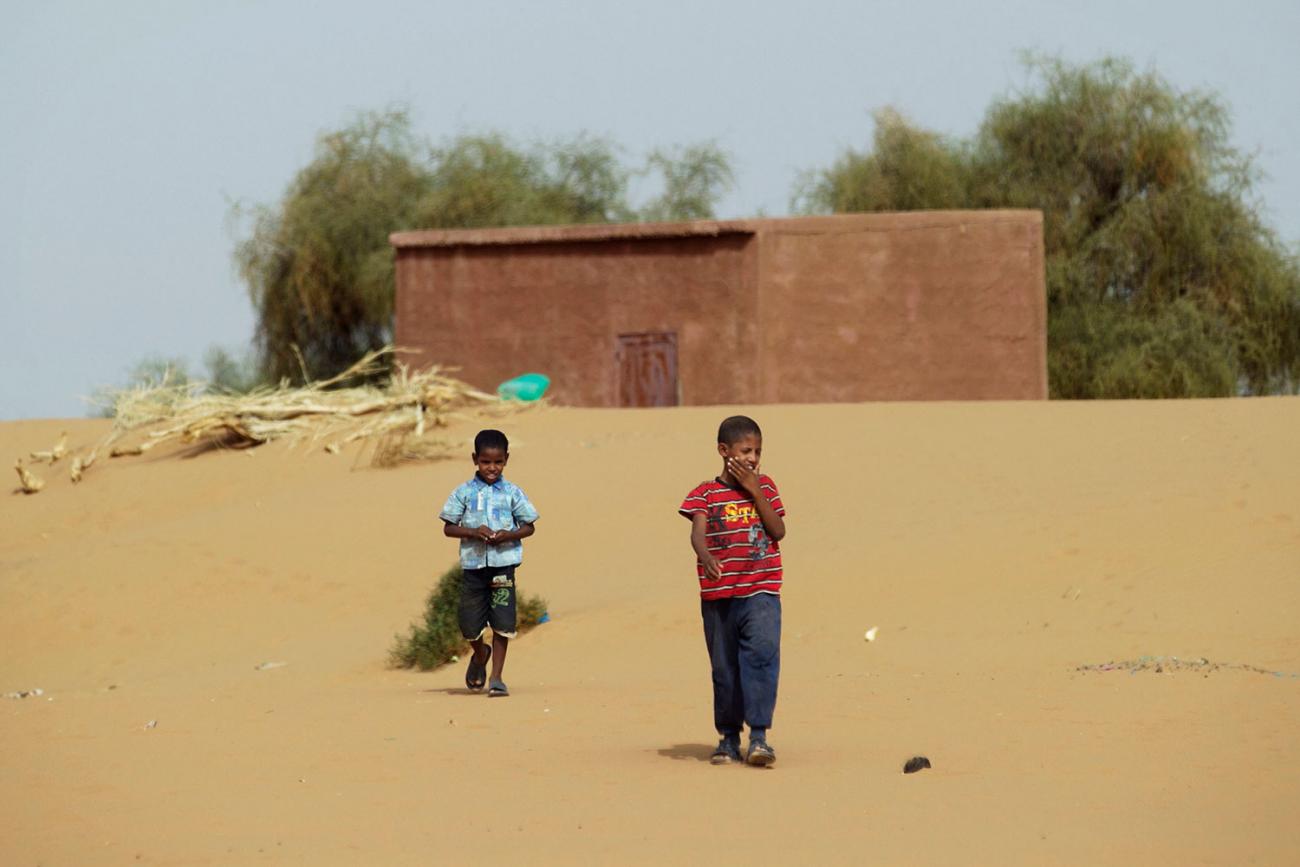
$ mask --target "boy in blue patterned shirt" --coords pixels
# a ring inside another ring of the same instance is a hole
[[[476,466],[475,477],[454,489],[439,515],[447,537],[460,539],[460,563],[464,572],[458,621],[463,635],[473,647],[465,678],[467,688],[476,692],[488,683],[490,697],[501,697],[510,694],[501,677],[510,639],[516,635],[516,602],[515,571],[522,558],[522,540],[534,534],[538,513],[522,490],[502,477],[508,458],[508,439],[500,430],[481,430],[475,438],[472,459]],[[483,640],[489,626],[493,633],[491,645]],[[492,661],[491,679],[487,677],[487,662]]]

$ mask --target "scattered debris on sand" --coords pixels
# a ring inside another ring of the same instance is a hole
[[[36,462],[47,463],[52,465],[67,455],[67,441],[68,435],[66,431],[61,433],[60,439],[50,450],[38,451],[30,453],[30,459]]]
[[[19,490],[25,494],[33,494],[42,490],[45,484],[44,480],[31,473],[25,466],[21,458],[15,461],[15,469],[19,477],[20,483]]]
[[[28,690],[24,690],[9,692],[4,694],[4,698],[11,699],[22,699],[30,697],[39,697],[44,695],[44,690],[39,688]]]
[[[75,484],[81,481],[84,471],[90,468],[96,462],[98,455],[98,448],[96,447],[83,457],[80,455],[74,458],[70,469],[70,475],[71,481]]]
[[[1212,662],[1206,658],[1181,659],[1176,656],[1143,656],[1136,659],[1111,661],[1104,663],[1078,666],[1075,671],[1084,672],[1099,672],[1126,671],[1130,674],[1136,674],[1140,672],[1160,673],[1188,671],[1206,674],[1223,670],[1238,670],[1281,678],[1300,678],[1300,673],[1283,672],[1243,663],[1228,663]]]
[[[903,767],[903,773],[908,774],[915,773],[923,769],[927,769],[932,767],[929,759],[924,756],[915,756],[908,760]]]
[[[261,671],[270,670],[287,666],[288,662],[272,661],[264,662],[254,666],[254,670]]]

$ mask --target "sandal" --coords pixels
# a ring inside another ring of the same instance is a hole
[[[767,767],[773,764],[776,759],[775,751],[763,740],[751,740],[746,757],[746,763],[752,766],[761,767]]]
[[[492,680],[489,685],[488,697],[504,697],[509,696],[509,691],[505,683],[500,680]]]
[[[476,661],[475,655],[472,651],[466,671],[465,678],[465,685],[470,691],[475,692],[481,690],[487,681],[487,665],[491,656],[491,647],[487,647],[487,654],[481,663]]]
[[[738,739],[723,737],[720,741],[710,757],[710,763],[714,765],[722,765],[742,762]]]

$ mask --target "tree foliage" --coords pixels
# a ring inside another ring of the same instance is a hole
[[[875,129],[872,148],[867,153],[846,152],[828,169],[805,176],[802,189],[796,195],[795,210],[806,212],[854,212],[954,209],[970,207],[970,171],[964,145],[913,126],[895,109],[885,108],[874,113]]]
[[[235,257],[257,315],[255,342],[263,375],[270,380],[322,378],[341,371],[370,349],[383,345],[391,334],[393,267],[387,239],[390,231],[413,224],[418,205],[430,189],[430,179],[418,162],[418,150],[403,114],[368,114],[346,128],[320,137],[314,160],[295,177],[279,206],[257,208],[251,236],[237,246]]]
[[[256,345],[261,375],[271,380],[327,377],[341,371],[365,352],[391,341],[394,292],[393,254],[387,238],[393,231],[423,228],[470,228],[708,217],[732,178],[728,158],[712,144],[651,153],[644,169],[631,169],[621,161],[618,147],[604,139],[586,136],[523,147],[496,133],[458,136],[435,148],[415,138],[405,112],[365,114],[345,128],[320,136],[313,161],[297,174],[278,205],[253,208],[251,234],[236,245],[235,258],[257,313]],[[634,172],[663,174],[665,194],[640,210],[628,202],[629,180]]]
[[[430,228],[467,228],[607,222],[630,219],[631,213],[626,204],[627,173],[618,162],[613,146],[605,140],[583,137],[526,150],[518,148],[499,134],[462,136],[432,151],[429,172],[431,191],[419,204],[417,225]]]
[[[816,212],[1012,207],[1043,210],[1049,323],[1049,380],[1053,397],[1208,396],[1295,390],[1300,383],[1300,262],[1257,217],[1253,198],[1256,175],[1248,158],[1230,146],[1227,108],[1213,95],[1179,92],[1154,72],[1139,72],[1126,62],[1110,59],[1082,67],[1042,59],[1030,62],[1036,87],[993,103],[972,140],[952,140],[915,127],[893,111],[879,112],[872,149],[844,154],[835,164],[806,178],[798,200],[801,210]]]
[[[734,183],[734,174],[728,158],[714,144],[697,144],[688,147],[671,149],[657,149],[650,154],[647,161],[648,170],[660,172],[664,185],[662,193],[644,206],[639,213],[640,219],[650,221],[709,219],[715,218],[714,205]]]

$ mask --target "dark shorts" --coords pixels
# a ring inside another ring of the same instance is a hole
[[[515,566],[464,569],[459,614],[459,625],[464,638],[471,640],[482,637],[489,625],[495,634],[508,638],[515,638],[517,626],[516,609]]]

